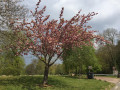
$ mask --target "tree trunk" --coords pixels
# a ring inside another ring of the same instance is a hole
[[[78,70],[76,66],[75,76],[76,75],[77,77],[78,74]]]
[[[48,65],[45,65],[44,76],[43,80],[43,84],[44,86],[48,84],[48,79],[49,67]]]
[[[82,67],[83,66],[79,65],[79,76],[82,76]]]

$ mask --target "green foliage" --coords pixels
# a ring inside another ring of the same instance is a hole
[[[14,56],[14,53],[10,51],[6,51],[8,52],[3,52],[0,56],[1,57],[0,60],[0,68],[1,66],[0,70],[0,74],[3,75],[19,75],[24,73],[24,65],[25,67],[24,59],[22,57],[18,56]]]
[[[17,1],[11,0],[3,0],[1,1],[0,2],[0,14],[1,18],[0,27],[0,50],[2,50],[2,52],[0,52],[0,74],[3,75],[3,74],[8,75],[19,75],[24,73],[24,67],[25,65],[23,57],[17,56],[15,56],[17,51],[16,47],[14,46],[17,46],[16,42],[13,41],[18,39],[23,38],[25,37],[23,37],[21,32],[17,32],[16,36],[15,34],[12,30],[12,29],[14,25],[11,23],[18,22],[15,20],[21,20],[26,16],[27,16],[28,9],[27,9],[18,2],[20,2],[23,0],[15,0]],[[11,13],[13,14],[10,14]]]
[[[116,65],[119,72],[120,72],[120,41],[118,41],[118,43],[115,48],[116,54]]]
[[[44,73],[44,67],[45,67],[44,63],[40,60],[33,60],[32,63],[26,66],[25,71],[27,75],[40,75]]]
[[[17,75],[24,74],[24,68],[25,64],[24,60],[22,56],[16,56],[16,54],[17,50],[15,46],[18,45],[13,41],[21,37],[22,34],[19,32],[18,35],[13,35],[13,32],[11,31],[0,31],[0,49],[2,49],[2,52],[0,52],[0,74],[3,75],[3,74],[8,75]],[[10,47],[9,46],[9,45],[14,45]]]
[[[20,75],[20,71],[17,69],[13,67],[7,67],[4,69],[3,70],[2,74],[5,75]]]
[[[109,41],[112,43],[105,43],[105,45],[101,45],[100,43],[99,47],[98,51],[97,49],[96,55],[99,61],[99,62],[102,66],[102,71],[99,73],[108,73],[106,74],[111,73],[109,74],[113,73],[113,67],[116,67],[114,68],[119,69],[119,64],[118,66],[119,60],[117,63],[117,59],[119,55],[119,53],[117,56],[117,54],[119,50],[119,48],[117,48],[116,43],[119,41],[116,41],[120,39],[119,38],[118,30],[117,30],[113,28],[109,28],[105,30],[101,33],[99,34],[104,37],[104,39]]]
[[[64,60],[63,64],[65,65],[65,69],[66,73],[75,73],[77,74],[80,73],[78,74],[82,73],[86,73],[86,71],[88,68],[88,66],[92,66],[93,68],[93,72],[97,72],[97,71],[101,70],[101,65],[99,64],[97,59],[95,55],[95,51],[93,47],[89,46],[82,46],[84,47],[80,48],[77,47],[72,50],[73,49],[66,50],[66,51],[63,56],[63,62]]]
[[[32,63],[26,66],[25,71],[27,75],[43,75],[44,74],[44,70],[45,66],[43,62],[40,60],[33,60]],[[63,65],[64,64],[55,64],[53,65],[49,68],[50,70],[49,69],[49,74],[53,75],[58,74],[63,74],[64,72],[63,68],[64,70]]]
[[[63,69],[63,64],[58,64],[55,71],[55,74],[64,74],[64,69],[63,71],[64,67]]]
[[[55,75],[59,75],[60,73],[60,75],[64,74],[64,68],[63,64],[54,64],[54,65],[50,67],[49,74]]]
[[[99,73],[108,73],[106,74],[110,73],[113,73],[113,66],[116,67],[117,67],[116,59],[117,57],[116,55],[117,51],[116,53],[116,47],[113,45],[105,45],[107,46],[103,46],[98,49],[96,53],[97,59],[98,57],[99,62],[102,66],[102,72]]]
[[[119,41],[117,45],[108,45],[100,47],[97,51],[96,55],[99,61],[102,66],[102,72],[100,73],[113,73],[113,67],[116,67],[117,70],[120,71],[120,66],[119,68],[120,64],[120,43]]]

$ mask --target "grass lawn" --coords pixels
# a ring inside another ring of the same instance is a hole
[[[10,76],[12,77],[4,76],[0,76],[0,90],[106,90],[104,89],[110,85],[110,83],[106,82],[93,79],[81,79],[65,76],[49,76],[49,85],[51,86],[47,87],[42,87],[36,86],[42,82],[42,77],[44,76]]]

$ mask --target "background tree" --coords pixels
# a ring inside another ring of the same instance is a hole
[[[86,72],[88,68],[88,66],[92,66],[93,67],[93,71],[95,72],[99,71],[101,66],[100,65],[96,57],[94,48],[90,46],[84,46],[81,48],[76,47],[73,51],[72,49],[66,51],[64,55],[63,53],[63,63],[65,67],[66,72],[69,73],[75,73],[81,75],[79,74],[85,73],[86,73]]]
[[[107,44],[104,46],[99,46],[99,49],[97,50],[97,54],[96,54],[99,59],[100,62],[102,66],[103,73],[112,73],[113,69],[113,66],[117,68],[118,68],[117,61],[116,63],[117,58],[116,53],[117,53],[115,47],[116,49],[116,45],[119,39],[119,35],[117,30],[113,28],[109,28],[105,30],[100,34],[100,35],[104,37],[106,41],[107,40],[108,40],[112,43]]]
[[[2,59],[0,60],[1,64],[1,70],[2,68],[1,74],[14,75],[16,75],[23,74],[24,68],[25,63],[24,62],[23,58],[20,56],[15,56],[16,52],[16,48],[14,47],[9,48],[10,45],[17,44],[13,41],[17,38],[19,38],[20,34],[19,36],[15,36],[13,33],[12,28],[14,25],[16,21],[24,19],[27,14],[27,9],[21,4],[19,3],[23,0],[0,0],[0,49],[2,49],[1,55],[0,55]]]
[[[35,71],[35,66],[32,62],[31,64],[27,65],[25,69],[26,74],[29,75],[35,75],[36,74]]]
[[[28,64],[25,69],[25,73],[28,75],[43,75],[44,73],[44,66],[45,66],[43,62],[41,60],[35,59],[36,60],[32,60],[31,64]],[[63,69],[63,64],[55,64],[50,67],[50,71],[49,74],[54,75],[55,75],[58,74],[56,75],[63,74],[64,74],[64,69],[63,71],[64,67]]]
[[[38,6],[35,8],[35,12],[32,12],[32,14],[34,18],[29,22],[25,20],[18,25],[18,23],[14,29],[16,35],[18,33],[16,32],[22,31],[22,32],[27,39],[21,38],[20,37],[17,41],[16,47],[17,51],[18,51],[16,55],[29,52],[29,51],[33,53],[33,55],[34,55],[45,64],[44,74],[43,85],[46,85],[48,81],[48,77],[49,67],[53,65],[63,53],[64,51],[64,49],[69,49],[67,48],[72,47],[78,46],[80,47],[84,45],[93,45],[92,39],[96,38],[96,41],[101,40],[103,40],[103,38],[97,35],[94,35],[94,31],[89,30],[91,27],[85,24],[90,20],[91,20],[92,16],[96,15],[97,14],[93,12],[88,14],[89,15],[80,15],[80,11],[72,18],[69,20],[64,20],[64,18],[62,18],[64,9],[63,7],[60,14],[60,19],[59,21],[54,19],[48,21],[50,15],[45,16],[44,13],[46,9],[46,6],[42,7],[44,8],[40,10],[38,10],[39,3],[40,5],[41,0],[39,0],[39,1],[36,5]],[[26,42],[22,42],[20,41],[25,41],[26,40]],[[23,46],[24,44],[24,47],[20,47]],[[53,58],[54,56],[55,58],[55,59]],[[43,58],[45,59],[40,59]],[[24,40],[21,40],[22,39]],[[21,48],[23,49],[20,49]]]
[[[23,0],[0,0],[0,30],[10,30],[12,26],[11,27],[12,24],[10,23],[13,23],[18,20],[24,19],[26,17],[28,10],[29,9],[25,8],[22,4],[19,3]]]
[[[56,66],[55,70],[55,74],[59,75],[63,75],[64,73],[64,65],[62,64],[55,64]]]
[[[27,16],[28,9],[26,8],[21,4],[19,3],[23,0],[0,0],[0,46],[2,46],[1,48],[3,49],[4,47],[8,47],[6,46],[13,43],[13,39],[17,38],[17,36],[14,36],[13,33],[12,28],[15,23],[16,22],[20,20],[23,20]],[[4,50],[6,49],[2,50],[2,51],[6,51]]]
[[[31,75],[43,75],[44,73],[44,63],[40,60],[33,60],[31,64],[27,65],[25,70],[26,72],[26,74]]]
[[[1,60],[0,58],[0,68],[1,66],[0,71],[1,71],[0,74],[3,75],[19,75],[24,74],[24,69],[25,65],[24,60],[22,57],[18,56],[14,56],[14,53],[10,51],[7,51],[7,54],[5,51],[4,53],[2,52],[0,56]]]
[[[0,40],[1,44],[0,42],[0,47],[2,50],[1,54],[0,55],[2,59],[0,60],[1,64],[1,68],[3,69],[1,74],[12,75],[19,75],[24,73],[24,67],[25,65],[24,60],[22,56],[15,56],[17,51],[15,47],[13,47],[9,48],[10,45],[15,45],[17,44],[13,41],[16,39],[20,37],[22,35],[16,36],[14,35],[12,31],[0,31]],[[8,70],[9,72],[6,71]]]
[[[102,68],[101,74],[102,73],[110,74],[109,73],[111,74],[113,70],[112,71],[112,67],[114,66],[114,64],[111,60],[111,57],[109,57],[108,51],[106,47],[102,47],[100,48],[96,51],[96,55],[98,59],[100,64],[101,64]]]
[[[120,72],[120,42],[119,40],[115,48],[116,54],[116,65],[119,72]]]

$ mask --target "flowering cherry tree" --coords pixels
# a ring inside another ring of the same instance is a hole
[[[16,45],[11,45],[11,47],[15,46],[17,51],[16,55],[25,54],[25,56],[28,52],[32,52],[32,54],[39,58],[45,65],[44,77],[43,81],[43,85],[46,85],[48,82],[48,77],[49,67],[53,65],[60,57],[63,53],[65,49],[69,49],[69,47],[80,47],[84,45],[86,46],[93,45],[94,42],[91,40],[95,39],[97,41],[101,40],[104,41],[104,40],[102,37],[95,35],[94,34],[95,31],[90,30],[91,26],[88,26],[86,23],[91,20],[92,17],[97,14],[93,12],[86,15],[80,15],[80,11],[73,17],[69,20],[65,20],[63,17],[63,13],[64,9],[63,7],[60,13],[59,20],[52,19],[52,20],[49,19],[50,15],[44,15],[45,9],[46,11],[46,6],[45,6],[40,10],[38,10],[41,0],[39,0],[39,1],[36,5],[35,12],[33,12],[31,11],[33,18],[30,22],[29,22],[25,20],[21,22],[15,26],[14,31],[15,34],[19,35],[19,38],[14,42],[18,42],[17,43]],[[19,32],[21,33],[18,33]]]

